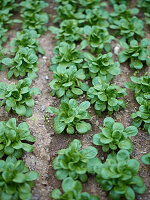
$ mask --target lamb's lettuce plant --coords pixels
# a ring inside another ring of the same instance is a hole
[[[97,149],[91,146],[88,147],[84,149],[81,149],[81,142],[78,140],[76,139],[71,142],[68,148],[64,149],[58,151],[58,156],[54,159],[53,163],[53,167],[56,171],[56,176],[58,180],[63,180],[68,177],[70,177],[75,180],[79,179],[83,182],[85,182],[87,179],[88,178],[87,174],[88,170],[87,167],[88,163],[92,162],[92,159],[95,158],[98,152]]]
[[[43,48],[39,45],[39,41],[37,40],[39,36],[35,30],[25,29],[20,32],[17,32],[16,34],[16,38],[10,41],[12,42],[10,43],[12,47],[11,52],[18,52],[20,48],[25,47],[27,47],[34,50],[35,54],[36,53],[44,54],[44,52]]]
[[[150,14],[148,13],[144,13],[145,17],[146,24],[149,25],[150,25]]]
[[[79,71],[75,65],[72,65],[68,67],[66,66],[58,66],[54,72],[53,70],[53,79],[49,84],[52,90],[52,96],[56,95],[56,96],[60,98],[66,95],[69,98],[75,98],[79,95],[83,95],[83,91],[87,91],[89,87],[88,84],[82,82],[86,77],[83,69],[79,69]]]
[[[16,53],[14,57],[15,58],[4,58],[1,62],[9,68],[9,72],[7,73],[7,77],[9,80],[12,76],[19,77],[25,77],[27,75],[29,78],[34,79],[36,78],[36,73],[38,70],[38,66],[37,68],[38,62],[38,58],[35,53],[33,49],[28,47],[21,47]]]
[[[32,29],[37,31],[40,35],[44,33],[47,29],[45,25],[47,22],[48,24],[48,15],[47,13],[42,11],[42,9],[48,6],[48,3],[45,2],[41,0],[31,1],[33,0],[24,0],[26,1],[22,1],[20,4],[22,8],[21,11],[21,15],[23,23],[22,26],[23,29]]]
[[[65,99],[61,101],[61,103],[59,109],[52,107],[51,106],[47,108],[47,111],[58,116],[54,118],[54,131],[59,134],[65,131],[69,134],[73,134],[75,131],[76,130],[79,134],[83,134],[91,130],[91,126],[90,123],[84,121],[84,120],[91,119],[91,116],[87,110],[90,106],[90,102],[88,101],[86,101],[82,102],[78,107],[78,102],[74,99],[69,99],[71,100]]]
[[[145,154],[141,157],[141,161],[146,165],[150,165],[150,152],[146,154]]]
[[[35,87],[29,88],[32,82],[32,80],[28,78],[21,80],[19,80],[17,84],[11,83],[13,84],[7,84],[3,82],[0,82],[0,107],[4,106],[5,110],[8,112],[12,110],[15,114],[16,113],[21,116],[31,117],[33,113],[32,108],[34,105],[34,101],[32,97],[32,95],[36,95],[40,93],[40,91],[39,89]]]
[[[27,168],[22,160],[18,160],[14,157],[9,157],[11,156],[7,157],[6,161],[2,160],[0,160],[0,199],[7,200],[30,200],[32,199],[32,195],[31,190],[34,184],[33,181],[37,179],[38,177],[38,173],[35,171],[29,171],[29,169]]]
[[[116,75],[120,74],[120,66],[119,62],[114,62],[113,59],[112,53],[110,52],[106,54],[100,54],[96,57],[95,57],[91,54],[87,52],[85,52],[84,55],[84,60],[86,61],[82,68],[84,68],[89,70],[89,74],[91,78],[93,78],[97,76],[106,79],[108,81],[109,81],[114,77],[112,76]]]
[[[147,39],[145,38],[141,40],[140,44],[139,45],[137,40],[131,40],[129,45],[125,42],[120,42],[122,47],[125,49],[119,53],[119,62],[122,63],[128,60],[130,60],[130,67],[138,70],[142,69],[146,62],[147,67],[148,66],[150,66],[150,50],[148,48],[149,44],[150,46],[150,41]]]
[[[90,195],[90,194],[86,192],[82,192],[82,185],[80,181],[76,180],[76,181],[71,178],[72,177],[67,177],[69,178],[64,179],[62,183],[62,185],[63,195],[62,192],[58,189],[54,189],[52,192],[51,196],[53,199],[62,200],[74,199],[79,200],[84,200],[82,199],[91,200],[100,200],[100,198],[99,197],[94,195]]]
[[[52,71],[55,70],[58,65],[62,66],[66,66],[73,65],[73,64],[78,65],[78,64],[83,62],[83,58],[81,57],[83,57],[80,51],[77,50],[76,47],[75,43],[70,44],[66,42],[62,42],[54,48],[54,50],[55,56],[51,59],[52,65],[50,68]]]
[[[115,6],[116,4],[121,5],[119,4],[123,5],[121,4],[127,5],[130,0],[109,0],[112,5]]]
[[[91,100],[91,104],[94,104],[94,109],[95,107],[96,113],[100,116],[102,115],[100,114],[106,110],[108,111],[108,114],[112,114],[115,111],[119,111],[120,107],[121,107],[125,108],[126,106],[125,102],[122,98],[121,100],[120,97],[124,97],[126,94],[126,89],[123,89],[118,86],[117,85],[108,83],[104,80],[103,80],[99,77],[95,77],[92,81],[93,87],[90,87],[87,92],[88,98],[89,99]]]
[[[99,183],[100,183],[104,191],[110,192],[109,193],[109,198],[112,200],[119,200],[123,198],[124,198],[128,200],[134,200],[135,198],[135,193],[142,194],[145,192],[146,188],[143,179],[139,176],[137,174],[139,170],[140,164],[138,160],[134,159],[130,159],[130,155],[128,151],[126,150],[120,150],[116,155],[113,151],[107,158],[105,162],[97,167],[95,167],[95,171],[97,175],[96,178],[98,182]]]
[[[53,34],[56,34],[56,39],[60,41],[58,42],[64,42],[62,41],[71,42],[78,41],[82,39],[83,32],[83,28],[80,28],[78,24],[78,20],[72,19],[68,19],[70,20],[65,20],[60,24],[60,28],[55,27],[53,26],[49,27],[49,30],[52,31]]]
[[[111,36],[106,28],[98,26],[92,26],[86,25],[88,26],[84,26],[84,34],[86,35],[84,40],[83,40],[80,45],[82,50],[83,49],[89,45],[90,45],[91,50],[94,52],[102,52],[103,49],[108,52],[111,50],[111,46],[110,43],[114,38],[115,37]]]
[[[30,133],[29,127],[27,123],[24,122],[20,123],[17,127],[16,123],[16,119],[14,118],[12,118],[7,121],[1,121],[0,124],[0,158],[11,155],[17,158],[20,158],[25,151],[28,152],[32,152],[34,147],[26,142],[35,142],[35,139]]]
[[[131,20],[128,20],[124,18],[121,19],[113,22],[115,23],[112,25],[110,25],[110,28],[116,30],[116,34],[119,35],[123,36],[122,40],[130,40],[142,37],[144,37],[144,33],[145,34],[143,29],[144,25],[143,21],[139,19],[135,16],[131,18],[129,19]]]
[[[143,9],[144,11],[149,12],[150,10],[150,1],[148,0],[138,0],[137,6]]]
[[[126,128],[125,129],[122,123],[115,122],[113,118],[109,117],[108,117],[104,119],[104,128],[102,127],[100,127],[101,131],[100,133],[94,135],[93,138],[93,143],[96,145],[102,146],[102,150],[105,152],[107,152],[111,149],[112,150],[123,149],[128,150],[131,154],[133,150],[133,145],[131,140],[130,138],[131,136],[135,136],[138,133],[138,129],[137,128],[133,126],[129,126]]]

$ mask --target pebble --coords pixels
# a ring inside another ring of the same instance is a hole
[[[49,80],[49,78],[46,74],[45,79],[48,80]]]
[[[41,106],[41,111],[45,111],[45,106]]]
[[[118,55],[121,47],[118,43],[114,48],[114,54]]]

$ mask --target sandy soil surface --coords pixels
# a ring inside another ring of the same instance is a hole
[[[33,83],[33,87],[37,87],[41,90],[41,94],[36,96],[35,98],[34,115],[30,118],[19,117],[11,113],[6,113],[2,107],[0,110],[0,120],[7,120],[12,117],[16,117],[18,122],[18,123],[25,121],[29,124],[31,132],[35,137],[36,141],[34,145],[34,152],[25,154],[23,159],[27,165],[32,170],[37,170],[39,173],[39,179],[35,182],[35,186],[33,190],[33,196],[32,200],[50,200],[50,192],[56,187],[60,188],[61,184],[62,183],[55,178],[55,172],[52,167],[53,160],[57,155],[57,151],[63,148],[66,148],[71,141],[76,138],[81,140],[84,148],[92,144],[92,137],[95,133],[99,132],[99,126],[103,126],[103,119],[107,116],[104,112],[102,118],[98,118],[93,108],[89,109],[89,113],[90,111],[92,116],[91,122],[93,130],[82,136],[76,134],[71,136],[66,134],[58,135],[54,133],[53,128],[53,122],[54,116],[49,115],[49,120],[45,120],[46,109],[49,105],[59,107],[59,99],[55,97],[51,97],[50,93],[50,89],[48,84],[52,79],[52,73],[49,71],[50,61],[53,56],[53,49],[56,43],[55,36],[48,31],[39,39],[41,45],[45,51],[45,56],[39,56],[39,67],[38,76]],[[125,98],[127,105],[126,109],[114,114],[111,116],[117,121],[122,123],[126,127],[132,124],[132,119],[130,118],[130,114],[138,109],[138,105],[134,99],[134,93],[128,90],[127,89],[128,94]],[[140,129],[138,135],[132,139],[134,144],[134,150],[131,156],[139,160],[144,153],[150,152],[150,137],[147,132]],[[145,184],[146,182],[147,189],[146,193],[143,195],[136,196],[136,200],[150,200],[150,167],[146,166],[141,163],[140,171],[140,175],[144,180]],[[95,194],[99,195],[101,198],[101,200],[108,200],[107,194],[103,192],[99,184],[96,182],[95,177],[89,177],[88,182],[83,185],[85,191]],[[130,80],[130,76],[133,75],[134,70],[133,72],[129,67],[128,63],[124,64],[121,64],[121,74],[114,78],[113,82],[121,87],[124,87],[124,82]],[[50,4],[46,11],[51,15],[49,24],[47,25],[52,25],[53,15],[56,14],[56,6],[54,2],[50,0],[46,0]],[[9,47],[10,40],[14,38],[17,31],[22,28],[18,26],[14,26],[8,34],[8,41],[6,45]],[[0,80],[9,83],[18,81],[14,79],[7,81],[6,75],[7,71],[3,72],[0,72]],[[103,160],[105,159],[107,154],[103,153],[100,147],[98,147],[99,152],[98,156]],[[150,38],[150,26],[148,29],[146,26],[147,37]],[[117,44],[117,42],[113,42],[112,45],[113,49]],[[132,1],[131,7],[135,5],[135,1]],[[150,71],[147,67],[141,74],[148,70],[150,73]],[[81,97],[79,101],[83,100]],[[114,55],[115,59],[118,58]],[[139,16],[142,18],[142,15]]]

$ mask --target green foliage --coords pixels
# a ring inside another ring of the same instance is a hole
[[[81,53],[76,49],[76,45],[74,44],[75,43],[71,44],[64,42],[62,42],[54,48],[54,52],[56,55],[52,58],[51,63],[52,61],[52,65],[50,69],[53,71],[58,65],[62,66],[66,66],[73,65],[73,64],[78,65],[80,63],[82,63],[83,59]]]
[[[36,73],[38,70],[38,66],[37,68],[38,62],[38,58],[35,53],[33,49],[31,48],[25,47],[21,47],[16,53],[14,58],[4,58],[2,61],[2,63],[9,67],[9,72],[7,74],[7,78],[9,79],[14,75],[15,77],[22,76],[20,77],[25,77],[27,74],[29,78],[34,79],[36,78]]]
[[[131,20],[129,19],[131,18],[135,15],[138,14],[139,10],[140,9],[135,8],[129,9],[126,8],[128,7],[124,4],[119,5],[115,4],[114,7],[114,12],[110,13],[110,17],[109,20],[111,23],[112,25],[114,22],[114,20],[116,24],[118,19],[119,20],[123,18],[127,20]]]
[[[66,130],[68,134],[72,134],[75,132],[75,128],[79,134],[83,134],[91,130],[91,125],[83,120],[86,120],[91,118],[91,116],[87,110],[90,106],[90,102],[88,101],[86,101],[82,102],[78,107],[78,103],[75,99],[71,99],[69,100],[65,99],[61,101],[60,108],[58,109],[54,107],[51,107],[51,106],[47,108],[47,112],[53,113],[53,114],[57,115],[54,120],[54,131],[59,134],[63,132],[66,128]],[[78,91],[78,89],[75,90]]]
[[[31,189],[33,186],[33,181],[37,179],[38,177],[38,173],[35,171],[29,171],[29,169],[27,168],[22,160],[18,160],[18,162],[15,157],[10,157],[10,156],[5,160],[7,161],[0,160],[0,187],[0,199],[3,200],[31,200],[32,196]]]
[[[135,38],[144,37],[144,33],[143,28],[144,24],[142,20],[140,20],[136,17],[135,16],[131,18],[129,19],[131,20],[128,20],[124,18],[122,18],[119,20],[114,21],[114,24],[109,26],[111,27],[109,28],[117,30],[116,33],[119,35],[123,36],[123,39],[128,39],[130,40]]]
[[[91,200],[99,200],[101,199],[97,196],[90,195],[90,194],[86,192],[82,192],[82,183],[81,185],[80,181],[75,181],[70,177],[66,178],[65,178],[62,183],[62,188],[64,193],[62,194],[60,190],[58,189],[54,189],[51,195],[53,199],[66,200],[70,199],[75,200],[84,200],[82,199]]]
[[[125,107],[126,105],[123,99],[118,98],[126,95],[126,90],[119,87],[119,86],[112,84],[108,83],[104,80],[103,80],[99,77],[95,77],[92,81],[93,87],[90,87],[87,92],[88,98],[89,99],[91,99],[91,104],[94,104],[94,107],[97,112],[98,115],[101,116],[101,112],[108,110],[108,114],[112,114],[115,111],[119,111],[120,107],[126,108]]]
[[[125,4],[126,6],[126,3],[127,5],[130,0],[109,0],[111,4],[115,6],[116,4],[120,4],[118,5],[122,4],[120,5]]]
[[[150,14],[148,13],[144,13],[145,15],[145,20],[147,25],[150,25]]]
[[[104,126],[106,127],[100,127],[101,131],[100,133],[94,135],[93,138],[93,142],[95,145],[99,145],[102,146],[103,151],[106,152],[110,150],[108,149],[114,150],[121,149],[125,149],[132,153],[133,149],[133,145],[131,140],[130,139],[131,136],[135,136],[138,132],[138,130],[136,127],[132,126],[130,126],[125,129],[122,123],[115,122],[113,118],[109,117],[108,117],[104,119]]]
[[[120,74],[120,64],[118,62],[114,62],[113,60],[112,53],[110,52],[106,54],[100,54],[96,57],[95,57],[91,54],[87,52],[84,53],[84,58],[86,62],[85,63],[83,67],[84,68],[89,70],[89,74],[91,78],[93,78],[97,76],[102,78],[103,79],[107,79],[105,80],[109,81],[114,77],[112,76],[116,75]]]
[[[103,49],[105,49],[108,53],[111,49],[110,43],[114,38],[114,37],[110,35],[106,28],[105,28],[98,26],[90,26],[86,25],[88,26],[84,26],[84,34],[86,35],[85,40],[82,41],[80,45],[81,47],[81,49],[83,49],[89,45],[90,45],[91,50],[94,52],[102,52]]]
[[[149,13],[150,11],[150,1],[148,0],[138,0],[138,2],[137,6],[141,8],[145,11]]]
[[[7,121],[9,122],[3,121],[1,121],[0,124],[0,134],[1,138],[0,139],[0,158],[1,158],[6,155],[11,155],[17,158],[19,158],[21,157],[23,152],[25,151],[28,152],[32,152],[33,150],[33,146],[25,142],[34,142],[35,140],[35,139],[30,133],[28,124],[24,122],[19,124],[20,125],[16,126],[16,119],[14,118],[12,118]]]
[[[141,161],[146,165],[150,165],[150,152],[146,154],[145,154],[141,157]]]
[[[53,79],[49,84],[52,90],[52,96],[56,95],[58,98],[62,97],[66,95],[69,98],[75,98],[79,95],[83,94],[83,91],[87,91],[88,87],[89,87],[88,84],[82,82],[85,78],[86,77],[83,69],[79,69],[79,71],[75,65],[71,65],[70,67],[64,66],[58,66],[54,72],[53,70]]]
[[[43,12],[42,13],[42,9],[48,6],[48,3],[43,2],[45,1],[39,0],[34,1],[32,0],[27,0],[23,1],[19,4],[22,6],[21,13],[22,13],[21,16],[23,20],[22,28],[25,29],[32,29],[37,31],[40,35],[44,33],[47,29],[45,25],[47,22],[48,24],[48,17],[47,13]]]
[[[19,80],[17,84],[7,84],[3,82],[0,82],[0,107],[4,106],[6,111],[8,112],[12,110],[15,114],[16,113],[21,116],[31,117],[33,113],[32,112],[32,108],[34,105],[34,101],[32,97],[32,95],[36,95],[40,93],[40,90],[37,88],[31,87],[33,88],[29,88],[32,82],[32,80],[28,78],[21,80]]]
[[[147,39],[145,38],[141,40],[140,44],[137,43],[139,42],[135,40],[131,40],[129,45],[125,42],[121,42],[122,47],[125,49],[119,53],[119,62],[122,63],[130,59],[130,67],[135,69],[139,70],[143,68],[143,62],[146,62],[146,65],[149,66],[150,66],[150,50],[148,48],[149,44],[150,46],[150,41]]]
[[[58,156],[54,159],[53,163],[53,167],[56,171],[57,169],[56,176],[58,180],[63,180],[67,177],[70,177],[75,180],[78,179],[79,179],[83,182],[85,182],[86,181],[88,177],[87,176],[88,169],[87,165],[94,159],[98,152],[97,151],[94,147],[90,146],[84,149],[81,149],[81,142],[78,140],[76,139],[71,142],[69,147],[67,149],[63,149],[58,151]]]
[[[40,47],[39,42],[37,39],[39,36],[35,30],[25,29],[20,32],[17,32],[16,37],[15,39],[11,40],[11,45],[13,48],[12,47],[11,52],[18,52],[20,48],[25,47],[27,47],[34,50],[35,53],[37,53],[37,52],[41,54],[44,54],[44,51],[42,47]]]
[[[69,20],[64,20],[62,23],[61,21],[60,28],[57,28],[53,26],[49,27],[49,30],[53,32],[52,33],[57,35],[56,38],[60,42],[66,41],[67,42],[71,42],[78,41],[82,39],[83,32],[83,28],[79,28],[78,21],[74,19],[67,19]]]
[[[134,159],[130,159],[129,151],[125,150],[120,150],[117,154],[113,153],[109,154],[108,158],[107,158],[105,163],[101,164],[97,167],[95,169],[97,181],[101,184],[104,191],[108,191],[109,193],[109,198],[112,200],[119,200],[123,198],[127,199],[128,200],[134,200],[135,198],[135,193],[142,194],[145,192],[146,188],[144,182],[141,177],[137,175],[139,168],[140,164],[138,160]]]

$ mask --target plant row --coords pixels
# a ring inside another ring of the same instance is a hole
[[[57,42],[54,51],[55,55],[52,59],[50,69],[53,73],[53,79],[49,84],[52,91],[51,95],[56,96],[61,99],[60,105],[58,109],[51,106],[47,108],[47,112],[57,115],[54,119],[54,131],[59,134],[66,132],[70,134],[78,133],[83,135],[93,128],[89,122],[91,116],[88,110],[92,103],[96,112],[99,117],[106,112],[110,115],[117,111],[119,111],[121,107],[125,108],[126,104],[123,99],[127,94],[125,88],[121,88],[115,84],[112,84],[113,77],[120,74],[120,64],[128,61],[131,69],[140,70],[146,66],[150,66],[150,52],[148,48],[150,42],[147,38],[141,39],[145,34],[143,21],[138,19],[139,8],[128,9],[126,4],[131,1],[124,1],[110,0],[114,10],[112,13],[108,13],[105,8],[107,3],[95,0],[91,1],[79,0],[80,1],[69,0],[55,1],[59,3],[57,10],[57,14],[55,22],[59,23],[59,27],[52,26],[48,28],[56,36]],[[97,182],[101,184],[104,191],[108,191],[110,199],[118,200],[123,197],[129,200],[135,199],[135,193],[143,194],[146,189],[144,182],[137,174],[140,164],[136,159],[131,159],[130,156],[133,150],[133,145],[130,136],[135,136],[138,132],[137,128],[144,125],[144,129],[149,132],[149,122],[150,118],[149,109],[150,76],[145,75],[139,78],[134,76],[130,79],[135,83],[125,83],[125,87],[129,88],[135,91],[135,96],[137,101],[140,105],[139,111],[130,115],[134,120],[133,125],[126,128],[120,123],[116,122],[110,117],[104,119],[104,128],[100,126],[101,132],[93,136],[93,144],[101,146],[103,151],[110,153],[103,164],[99,158],[96,158],[97,150],[93,147],[88,147],[85,149],[81,150],[81,141],[75,140],[70,144],[69,148],[58,151],[58,155],[53,162],[53,168],[57,171],[56,176],[58,180],[62,180],[62,193],[59,189],[55,189],[52,193],[52,199],[89,199],[98,200],[99,196],[94,196],[82,191],[82,186],[81,182],[87,181],[89,175],[96,175]],[[118,62],[114,60],[112,52],[111,42],[121,35],[120,44],[122,49],[119,53],[118,58]],[[150,157],[148,153],[141,158],[142,162],[146,164],[150,164]],[[81,96],[88,99],[79,104],[76,99]],[[138,7],[144,7],[139,0]],[[150,6],[150,1],[144,1],[149,6]],[[109,34],[113,31],[114,35]]]
[[[6,14],[5,19],[2,18],[3,24],[8,24],[13,22],[10,19],[11,14],[9,12],[14,8],[21,6],[21,14],[22,20],[18,21],[22,23],[22,31],[16,33],[16,38],[10,41],[11,48],[9,52],[2,50],[0,54],[0,70],[8,69],[7,78],[9,79],[12,77],[23,78],[16,83],[7,84],[3,82],[0,82],[0,107],[4,107],[5,111],[14,113],[20,116],[31,117],[33,114],[32,107],[34,107],[34,100],[32,96],[40,93],[39,89],[35,87],[30,87],[33,81],[36,77],[36,73],[38,70],[38,54],[44,54],[44,50],[40,47],[38,39],[46,30],[45,24],[48,22],[48,14],[41,10],[49,5],[41,0],[36,1],[28,0],[23,1],[19,4],[15,4],[13,0],[7,0],[0,3]],[[34,184],[34,180],[38,179],[38,173],[35,171],[30,171],[21,159],[24,152],[32,152],[35,139],[30,133],[29,127],[27,123],[23,122],[17,125],[17,121],[14,117],[6,121],[1,121],[0,124],[0,160],[0,199],[5,200],[30,200],[32,196],[31,190]]]

